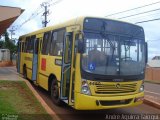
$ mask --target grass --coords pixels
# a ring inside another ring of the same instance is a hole
[[[7,115],[5,114],[12,115],[18,115],[18,119],[21,120],[51,120],[51,116],[48,114],[47,113],[33,94],[24,81],[4,81],[0,80],[0,120],[2,116],[3,115]]]

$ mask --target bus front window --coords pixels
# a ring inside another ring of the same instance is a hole
[[[144,58],[144,46],[142,40],[138,39],[134,39],[131,37],[124,37],[117,35],[111,35],[109,34],[105,35],[105,36],[99,33],[88,33],[86,32],[84,36],[85,44],[85,52],[82,56],[82,66],[83,70],[87,72],[92,74],[107,75],[138,75],[143,73],[145,65]]]
[[[143,40],[131,38],[125,37],[120,37],[120,42],[121,40],[120,45],[121,52],[120,59],[121,57],[120,66],[121,69],[120,74],[123,75],[134,75],[143,74],[145,65],[144,50],[144,43],[141,41]]]

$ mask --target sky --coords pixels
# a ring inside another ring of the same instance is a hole
[[[79,16],[93,16],[104,17],[110,14],[134,8],[152,3],[157,2],[159,1],[157,0],[61,0],[60,2],[55,5],[52,5],[48,8],[50,12],[48,16],[48,20],[51,21],[46,25],[48,26],[56,24],[62,23],[67,20],[78,17]],[[39,5],[43,2],[50,1],[50,3],[54,3],[52,2],[57,1],[59,0],[0,0],[0,5],[6,6],[19,7],[25,10],[21,16],[11,25],[9,29],[13,28],[12,27],[16,28],[17,24],[18,26],[20,25],[32,15],[37,10],[42,13],[25,23],[22,27],[21,27],[15,31],[15,35],[12,37],[16,38],[20,37],[19,36],[42,28],[42,22],[45,18],[42,16],[44,8]],[[157,55],[160,55],[160,51],[159,47],[160,43],[160,20],[156,21],[138,24],[139,25],[143,27],[145,32],[145,38],[148,43],[149,55],[149,59]],[[160,10],[159,10],[152,12],[132,17],[126,18],[121,20],[129,22],[134,23],[141,21],[153,19],[160,18]],[[123,13],[116,15],[108,17],[109,18],[117,19],[122,17],[139,13],[160,8],[160,3],[157,4],[139,9],[134,10],[129,12]]]

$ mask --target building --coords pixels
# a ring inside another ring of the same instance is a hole
[[[148,67],[156,68],[160,68],[160,56],[156,56],[152,58],[153,59],[148,62]]]
[[[146,74],[145,79],[148,80],[159,82],[160,82],[160,56],[156,56],[152,58],[153,59],[149,61],[147,65],[146,72]]]
[[[8,49],[0,49],[0,62],[5,61],[10,61],[10,50]]]

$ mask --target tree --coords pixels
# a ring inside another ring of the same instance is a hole
[[[5,46],[5,42],[4,41],[0,41],[0,47],[2,50]]]
[[[17,45],[16,45],[9,39],[9,35],[7,31],[4,33],[5,41],[5,48],[10,50],[10,57],[12,62],[12,58],[14,52],[15,53],[17,49]]]

